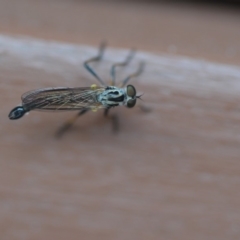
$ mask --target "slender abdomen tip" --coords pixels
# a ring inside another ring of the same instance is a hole
[[[22,117],[23,117],[26,112],[26,111],[22,106],[18,106],[13,109],[11,111],[8,116],[10,118],[8,119],[14,120],[18,119]]]

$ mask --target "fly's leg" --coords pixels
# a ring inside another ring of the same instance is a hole
[[[145,113],[147,113],[151,112],[152,109],[149,107],[145,105],[141,104],[138,105],[138,106],[141,111]]]
[[[82,110],[76,115],[72,118],[70,119],[64,124],[63,124],[62,128],[61,126],[56,133],[56,137],[58,138],[62,137],[62,136],[65,132],[71,128],[71,127],[75,122],[78,118],[79,117],[83,115],[84,114],[90,110],[88,109],[84,109]]]
[[[135,50],[131,50],[126,58],[123,62],[116,63],[112,65],[110,75],[111,73],[112,81],[111,85],[114,86],[115,86],[116,72],[116,67],[124,67],[128,65],[129,63],[133,58],[135,54]]]
[[[112,129],[114,133],[117,133],[119,130],[119,123],[118,116],[116,114],[109,116],[109,112],[110,108],[106,108],[108,109],[105,109],[104,114],[105,117],[110,119],[112,122]]]
[[[100,85],[106,86],[106,85],[103,81],[97,74],[89,65],[89,63],[94,62],[100,61],[102,58],[106,45],[106,44],[104,41],[100,46],[98,55],[85,61],[84,64],[84,66],[87,70],[89,72],[102,84]]]
[[[140,62],[139,67],[136,72],[133,73],[126,77],[122,82],[121,88],[122,87],[123,87],[134,77],[136,77],[140,75],[143,71],[145,64],[145,62]]]

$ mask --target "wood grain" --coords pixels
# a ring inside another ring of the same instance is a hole
[[[0,35],[0,95],[1,111],[0,212],[0,230],[2,239],[165,239],[238,239],[240,222],[240,165],[239,161],[240,151],[240,106],[240,68],[236,66],[213,63],[207,61],[166,55],[156,55],[139,51],[131,65],[124,69],[119,69],[118,79],[133,71],[141,59],[147,63],[144,73],[132,82],[140,93],[144,93],[142,102],[153,110],[149,113],[143,113],[136,106],[134,109],[116,108],[113,112],[119,115],[121,131],[116,135],[112,135],[110,122],[103,118],[101,111],[83,116],[69,132],[60,140],[54,139],[54,133],[73,113],[52,113],[32,112],[27,116],[17,121],[10,121],[7,117],[9,111],[19,103],[21,94],[29,90],[44,87],[73,86],[88,86],[96,81],[81,67],[83,61],[97,53],[97,47],[74,45],[28,38],[16,38]],[[129,50],[108,48],[104,61],[93,66],[105,80],[109,81],[109,69],[112,63],[123,60]]]

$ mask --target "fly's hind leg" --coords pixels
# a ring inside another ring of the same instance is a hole
[[[56,133],[56,137],[58,138],[62,137],[62,136],[65,132],[71,128],[71,127],[75,122],[78,118],[79,117],[83,115],[84,114],[90,110],[88,109],[84,109],[82,110],[76,115],[72,118],[68,120],[65,124],[62,125],[62,127],[60,127]]]
[[[104,116],[112,121],[112,130],[115,134],[116,133],[119,131],[119,120],[117,115],[115,114],[114,114],[110,116],[109,113],[110,108],[106,108],[108,109],[105,109],[104,114]]]

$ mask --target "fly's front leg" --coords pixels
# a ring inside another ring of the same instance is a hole
[[[147,113],[151,112],[152,109],[148,106],[141,104],[138,105],[138,106],[141,111],[145,113]]]
[[[121,88],[122,87],[124,87],[131,79],[140,75],[143,71],[145,64],[145,62],[140,62],[139,66],[136,72],[133,73],[126,77],[122,82]]]
[[[106,108],[104,112],[104,116],[107,118],[109,118],[112,122],[112,129],[114,133],[117,133],[119,130],[119,123],[118,116],[116,114],[109,116],[109,112],[110,108]]]
[[[88,109],[84,109],[82,110],[76,115],[72,118],[70,119],[64,124],[63,124],[62,128],[61,126],[56,133],[56,137],[58,138],[62,137],[62,136],[75,122],[78,118],[79,117],[83,115],[84,114],[90,110]]]

